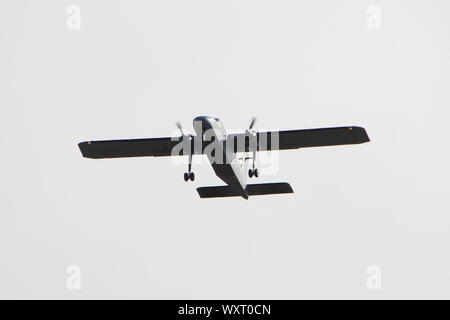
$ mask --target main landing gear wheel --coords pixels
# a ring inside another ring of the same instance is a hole
[[[189,172],[185,172],[184,175],[184,181],[186,181],[186,182],[190,180],[193,181],[194,181],[195,177],[195,174],[193,172],[187,173]]]
[[[251,179],[254,175],[255,178],[257,178],[259,177],[259,173],[258,169],[249,169],[248,171],[248,175]]]

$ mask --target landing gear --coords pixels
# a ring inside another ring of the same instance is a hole
[[[251,179],[254,175],[255,178],[257,178],[259,177],[259,173],[258,169],[249,169],[248,171],[248,175]]]
[[[184,181],[186,181],[186,182],[190,180],[193,181],[195,180],[195,176],[194,172],[189,172],[191,173],[185,172],[184,175]]]
[[[260,177],[259,176],[259,172],[257,168],[255,168],[256,155],[256,151],[253,150],[252,165],[252,169],[249,169],[248,171],[248,175],[251,179],[254,176],[256,178]]]
[[[186,182],[190,180],[190,181],[194,181],[195,177],[195,176],[194,172],[191,171],[192,165],[192,153],[190,153],[189,156],[188,172],[185,172],[184,175],[184,181],[186,181]]]

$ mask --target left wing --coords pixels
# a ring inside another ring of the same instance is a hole
[[[148,156],[155,157],[172,155],[172,148],[182,141],[182,137],[176,138],[165,137],[163,138],[134,139],[93,141],[87,141],[79,143],[78,145],[82,153],[83,157],[95,159],[104,158],[137,157],[143,157]],[[178,141],[174,141],[171,139],[178,139]],[[179,154],[183,156],[183,151]]]

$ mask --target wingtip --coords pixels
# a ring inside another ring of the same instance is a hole
[[[91,158],[91,157],[88,150],[88,145],[91,143],[88,141],[85,141],[78,143],[78,146],[81,153],[83,157],[87,158]]]
[[[363,142],[369,142],[371,141],[370,138],[367,133],[366,129],[361,127],[362,131],[363,130],[365,138],[365,141]]]
[[[347,128],[351,131],[352,131],[352,136],[356,138],[355,141],[356,139],[355,143],[364,143],[369,142],[371,141],[369,137],[365,128],[364,127],[356,126],[351,126]]]

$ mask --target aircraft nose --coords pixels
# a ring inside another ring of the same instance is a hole
[[[198,116],[194,118],[194,121],[202,121],[210,119],[212,117],[206,116]]]
[[[201,123],[202,125],[207,127],[211,127],[211,123],[215,122],[214,118],[209,116],[198,116],[193,119],[194,127],[196,123]]]

